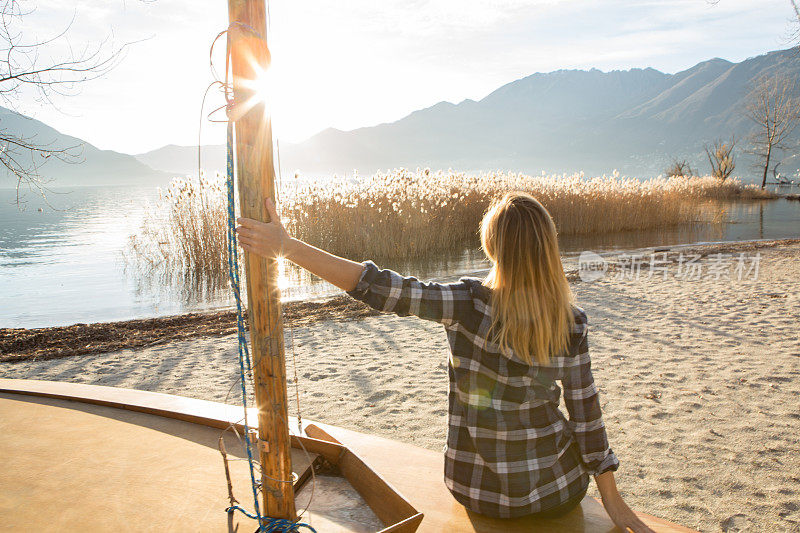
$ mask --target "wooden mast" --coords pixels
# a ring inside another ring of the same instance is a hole
[[[258,410],[259,438],[258,452],[262,468],[263,514],[270,517],[295,520],[296,516],[292,479],[282,316],[277,278],[277,261],[245,252],[245,268],[248,302],[255,399]],[[275,199],[271,122],[264,102],[259,100],[254,82],[269,66],[269,53],[266,43],[265,0],[228,0],[231,65],[235,106],[233,112],[236,119],[236,158],[241,216],[262,221],[270,220],[263,201],[268,198]]]

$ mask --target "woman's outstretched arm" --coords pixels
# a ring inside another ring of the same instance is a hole
[[[345,291],[354,290],[364,270],[364,265],[329,253],[290,236],[281,222],[273,202],[267,198],[265,205],[270,217],[270,222],[260,222],[252,219],[240,218],[237,221],[239,225],[236,230],[240,244],[248,252],[267,257],[282,256]]]
[[[239,241],[246,251],[267,257],[282,256],[344,290],[351,296],[382,312],[390,312],[402,316],[412,315],[448,326],[456,322],[459,316],[474,309],[471,293],[467,282],[447,283],[422,282],[413,277],[406,277],[387,269],[380,269],[372,262],[357,263],[334,255],[291,237],[280,222],[273,203],[267,200],[266,206],[272,222],[266,223],[240,217],[237,232]]]

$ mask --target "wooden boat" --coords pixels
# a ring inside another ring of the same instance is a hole
[[[249,307],[250,352],[240,323],[240,357],[252,355],[252,386],[257,406],[245,414],[240,407],[149,392],[75,384],[19,380],[0,380],[0,488],[0,528],[15,531],[246,531],[274,525],[272,519],[304,522],[320,532],[358,532],[411,533],[415,531],[614,531],[614,526],[598,502],[588,497],[577,510],[555,521],[495,520],[468,512],[451,497],[443,482],[443,455],[416,447],[323,424],[306,425],[302,434],[289,432],[298,423],[288,416],[285,363],[276,260],[244,255]],[[271,128],[264,102],[256,98],[255,80],[268,66],[264,0],[229,0],[228,54],[233,96],[228,115],[234,117],[241,216],[268,221],[264,200],[275,197]],[[254,512],[259,501],[261,523],[241,513],[224,511],[238,502],[236,496]],[[659,532],[690,531],[650,516],[641,516]],[[233,203],[233,125],[229,125],[229,202]],[[238,268],[235,244],[231,252],[232,282],[239,302]],[[246,383],[244,366],[240,366],[242,383]],[[254,474],[255,455],[260,475]]]
[[[242,515],[223,512],[229,503],[218,443],[220,432],[242,415],[240,407],[158,393],[72,383],[0,379],[0,488],[0,529],[11,531],[210,531],[254,531],[258,523]],[[494,519],[468,512],[451,497],[443,482],[443,455],[415,446],[314,422],[306,426],[306,435],[293,434],[292,458],[300,481],[310,462],[298,445],[303,444],[314,462],[319,456],[339,469],[319,470],[311,506],[301,519],[321,532],[460,532],[618,532],[599,502],[587,495],[579,508],[556,520]],[[231,476],[235,494],[245,500],[250,482],[244,461],[231,461]],[[643,513],[636,513],[654,530],[661,533],[688,532],[692,530]],[[296,505],[302,510],[310,498],[310,480],[297,491]],[[232,455],[239,446],[229,433],[225,444]]]

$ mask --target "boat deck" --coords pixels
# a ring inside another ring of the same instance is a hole
[[[229,515],[224,512],[228,502],[224,470],[217,446],[221,430],[242,413],[239,407],[155,393],[67,383],[0,379],[0,456],[4,458],[0,476],[0,517],[0,530],[19,531],[45,530],[68,531],[254,531],[256,523],[240,514]],[[443,483],[443,455],[415,446],[336,427],[315,423],[361,458],[424,515],[418,531],[475,531],[618,532],[598,501],[587,496],[578,509],[559,519],[537,521],[530,519],[498,520],[469,512],[454,500]],[[320,478],[310,511],[303,517],[322,533],[333,531],[374,531],[381,528],[357,492],[331,479]],[[246,461],[233,460],[231,466],[235,494],[249,510],[253,506]],[[639,514],[654,530],[665,533],[693,531],[646,514]],[[227,431],[226,446],[231,456],[242,457],[236,437]],[[309,483],[296,497],[302,505],[309,496]],[[301,454],[294,461],[304,462]]]

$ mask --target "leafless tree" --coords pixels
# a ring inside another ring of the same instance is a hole
[[[763,174],[761,188],[765,187],[771,158],[776,155],[778,150],[787,149],[789,137],[796,127],[800,116],[799,101],[794,97],[795,81],[787,76],[777,75],[763,76],[756,80],[747,98],[746,111],[749,118],[757,125],[750,138],[751,144],[748,151],[764,162],[758,166],[763,169]]]
[[[665,172],[668,177],[691,177],[695,175],[694,171],[686,160],[680,160],[676,158],[670,165]]]
[[[67,54],[53,55],[50,46],[66,42],[66,36],[72,25],[72,21],[68,22],[62,31],[45,40],[31,40],[19,29],[22,19],[33,12],[33,8],[28,9],[18,0],[0,0],[0,102],[16,113],[22,97],[31,98],[38,104],[54,106],[53,97],[74,95],[82,83],[103,76],[118,63],[129,43],[115,48],[109,39],[76,50],[69,46]],[[20,135],[0,122],[0,168],[5,168],[8,174],[16,180],[17,202],[20,202],[20,189],[24,186],[44,194],[44,183],[39,172],[42,165],[53,159],[68,162],[78,162],[82,160],[82,145],[61,146]]]
[[[796,0],[789,0],[792,6],[794,13],[796,21],[795,28],[792,33],[793,41],[796,42],[800,39],[800,7]]]
[[[711,147],[705,143],[704,148],[711,166],[711,175],[723,181],[727,179],[732,173],[735,168],[735,159],[733,154],[733,150],[735,146],[735,138],[731,137],[730,141],[726,142],[720,139],[715,141]]]

